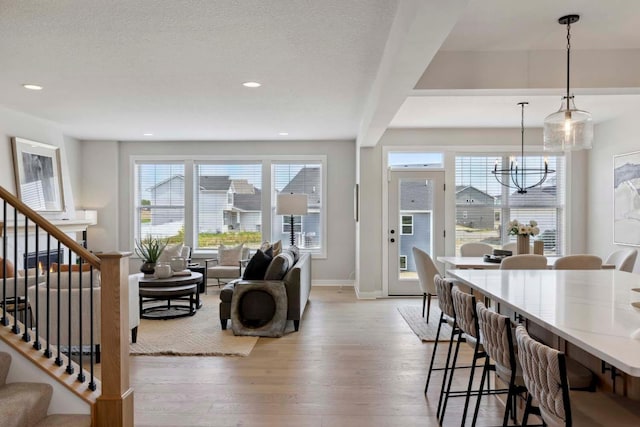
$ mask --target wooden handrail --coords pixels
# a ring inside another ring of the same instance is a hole
[[[1,186],[0,187],[0,198],[4,199],[12,206],[25,216],[60,242],[78,255],[86,262],[90,263],[95,269],[100,269],[100,259],[86,249],[66,234],[61,231],[38,213],[25,204],[16,197]]]

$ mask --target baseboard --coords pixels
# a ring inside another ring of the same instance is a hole
[[[355,289],[356,295],[358,299],[377,299],[381,297],[382,296],[380,292],[381,291],[364,291],[364,292],[358,289],[358,287],[355,287]]]
[[[313,280],[312,282],[312,286],[333,286],[337,287],[344,286],[349,286],[354,287],[355,283],[354,280]]]

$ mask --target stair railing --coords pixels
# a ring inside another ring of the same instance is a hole
[[[90,404],[94,426],[133,426],[133,393],[129,381],[128,302],[128,253],[112,252],[95,255],[5,189],[0,186],[0,198],[2,205],[0,224],[2,276],[0,280],[1,300],[0,337]],[[22,254],[23,275],[19,276],[17,267],[12,279],[9,275],[9,258],[16,267]],[[101,363],[101,379],[95,378],[96,363]],[[10,241],[13,245],[12,251],[8,246]]]

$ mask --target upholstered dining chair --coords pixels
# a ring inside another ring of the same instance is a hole
[[[565,354],[531,338],[524,326],[519,325],[515,332],[518,349],[517,355],[521,365],[524,383],[529,392],[522,422],[522,426],[527,426],[529,414],[537,409],[544,423],[550,427],[595,426],[637,426],[640,415],[640,408],[635,401],[613,394],[600,392],[593,393],[569,390],[568,366]],[[537,408],[532,407],[534,402],[538,404]]]
[[[514,254],[516,254],[517,250],[517,242],[509,242],[511,243],[507,243],[502,246],[502,249],[505,250],[511,251]]]
[[[455,312],[453,307],[453,303],[451,295],[451,290],[454,284],[453,279],[446,279],[437,274],[434,278],[435,289],[438,296],[438,304],[441,312],[435,339],[428,373],[424,393],[427,394],[431,376],[433,370],[444,370],[443,385],[447,375],[453,341],[458,330],[455,324]],[[443,324],[447,324],[452,328],[445,366],[441,368],[434,368],[434,362],[437,354],[436,352],[438,345],[439,339]]]
[[[429,254],[414,246],[412,249],[421,289],[423,293],[423,299],[422,316],[425,317],[425,304],[426,306],[426,323],[428,323],[429,319],[431,300],[432,296],[437,295],[434,282],[434,276],[440,273]]]
[[[569,255],[557,259],[553,268],[559,270],[597,270],[602,268],[602,260],[600,257],[593,255]]]
[[[545,256],[532,254],[525,254],[521,255],[515,255],[504,258],[500,264],[500,269],[505,270],[517,270],[521,269],[538,270],[542,270],[547,269],[547,259]]]
[[[461,245],[460,250],[461,256],[466,257],[481,257],[486,254],[491,254],[493,250],[493,247],[487,244],[478,242],[472,242]]]
[[[612,252],[606,259],[605,264],[610,264],[614,265],[617,270],[628,272],[632,272],[636,261],[637,255],[637,250],[633,249],[625,249]]]

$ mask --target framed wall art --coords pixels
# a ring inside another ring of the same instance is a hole
[[[640,246],[640,151],[614,156],[613,174],[614,182],[614,243],[616,244]]]
[[[35,211],[44,212],[58,212],[64,210],[64,203],[60,159],[60,151],[59,147],[13,136],[12,143],[17,195],[20,200]]]

